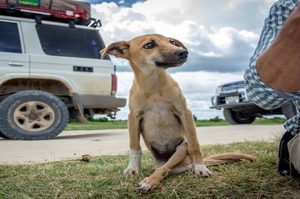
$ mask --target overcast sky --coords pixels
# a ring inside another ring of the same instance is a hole
[[[120,1],[110,1],[88,0],[92,5],[92,17],[101,19],[102,25],[100,32],[104,40],[106,45],[119,40],[129,40],[139,35],[151,33],[158,33],[181,40],[189,50],[189,59],[183,66],[167,70],[179,84],[187,100],[189,108],[198,119],[209,119],[218,116],[223,118],[223,111],[210,109],[211,104],[210,99],[218,85],[229,82],[238,80],[242,80],[244,71],[254,50],[258,40],[264,20],[267,17],[270,7],[276,0],[170,0]],[[128,98],[129,91],[134,77],[126,60],[111,58],[117,67],[118,83],[118,97]],[[128,112],[128,105],[117,114],[117,119],[126,119]]]

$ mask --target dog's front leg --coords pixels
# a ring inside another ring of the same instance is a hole
[[[129,152],[130,159],[128,167],[123,171],[124,175],[127,175],[138,174],[140,169],[141,164],[142,150],[141,152],[140,141],[139,122],[140,121],[136,119],[132,113],[129,113],[128,118],[128,125],[130,144],[130,154]]]
[[[187,110],[184,115],[183,122],[184,127],[188,144],[188,154],[192,162],[193,167],[194,171],[197,175],[205,177],[209,177],[212,176],[212,172],[208,169],[204,163],[201,151],[200,152],[200,147],[197,136],[196,131],[195,125],[192,113],[190,110]]]

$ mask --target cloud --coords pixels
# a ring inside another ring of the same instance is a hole
[[[226,1],[220,0],[215,0],[213,4],[206,1],[178,0],[176,2],[169,0],[160,1],[158,0],[150,0],[143,2],[138,2],[129,7],[119,7],[114,3],[105,3],[93,5],[93,15],[100,18],[104,24],[100,31],[106,44],[120,40],[130,40],[136,36],[148,33],[158,33],[179,39],[186,45],[190,52],[190,67],[183,67],[173,71],[195,71],[202,70],[215,72],[242,71],[247,65],[256,45],[259,35],[258,29],[260,30],[264,18],[267,14],[266,1],[248,0],[242,2],[237,0]],[[120,71],[129,71],[129,65],[118,65]],[[228,67],[224,66],[224,62],[228,64]],[[128,62],[121,62],[121,64],[125,64]],[[247,19],[243,18],[247,15]]]
[[[143,2],[136,2],[129,7],[119,6],[115,3],[105,3],[92,5],[92,13],[93,17],[101,19],[103,26],[100,31],[106,45],[119,40],[129,40],[139,35],[151,33],[157,33],[178,39],[184,43],[189,51],[189,59],[183,66],[167,70],[179,83],[187,99],[188,105],[198,118],[206,117],[211,118],[217,115],[221,116],[222,112],[209,109],[210,103],[210,96],[213,95],[215,89],[219,84],[242,79],[243,73],[255,48],[264,20],[267,16],[268,12],[273,0],[219,0],[209,1],[187,0],[148,0]],[[119,79],[119,87],[118,96],[124,97],[128,98],[128,92],[133,79],[133,75],[127,61],[126,60],[118,59],[112,57],[112,60],[117,67],[117,72]],[[129,108],[125,107],[119,114],[121,118],[126,117]]]

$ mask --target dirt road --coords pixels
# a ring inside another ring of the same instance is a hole
[[[5,140],[0,138],[0,164],[20,164],[34,162],[43,162],[56,161],[66,159],[80,158],[83,154],[89,154],[93,156],[102,155],[123,154],[127,152],[129,143],[127,129],[125,130],[104,130],[82,131],[65,131],[57,137],[55,139],[42,141],[27,141]],[[251,141],[262,141],[260,140],[272,141],[276,136],[280,136],[284,133],[284,129],[282,125],[231,125],[229,126],[207,127],[198,127],[197,132],[200,145],[215,144],[225,144],[235,142],[241,142],[246,140]],[[146,149],[142,140],[141,142],[143,149]]]

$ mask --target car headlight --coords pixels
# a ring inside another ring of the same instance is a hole
[[[218,93],[222,91],[223,87],[222,86],[218,86],[216,89],[216,93]]]

